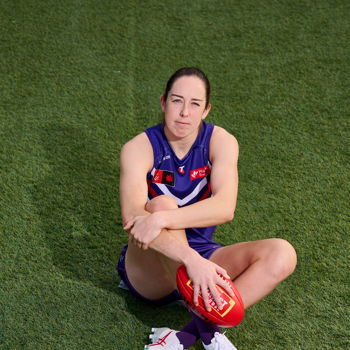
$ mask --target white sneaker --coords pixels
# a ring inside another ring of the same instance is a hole
[[[152,333],[149,336],[149,337],[152,341],[152,343],[157,343],[159,339],[160,338],[162,337],[170,331],[174,331],[172,329],[165,327],[161,328],[153,328],[151,329]]]
[[[184,345],[180,344],[179,340],[176,336],[176,331],[168,328],[152,328],[152,332],[155,332],[149,336],[152,341],[152,344],[144,346],[144,350],[156,350],[160,349],[165,350],[184,350],[183,346]]]
[[[225,335],[218,332],[215,332],[214,336],[211,341],[211,344],[205,345],[203,342],[204,349],[207,350],[237,350],[235,346],[231,343]]]

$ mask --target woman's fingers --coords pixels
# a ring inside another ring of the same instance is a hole
[[[134,236],[132,232],[130,232],[129,235],[129,243],[131,243],[135,245],[139,248],[145,250],[147,250],[149,246],[150,245],[143,242],[143,241],[138,239]]]
[[[194,291],[193,300],[195,306],[198,306],[199,302],[198,304],[198,298],[200,290],[200,286],[198,284],[194,284],[193,289],[194,287]]]
[[[199,295],[202,297],[204,305],[207,311],[210,312],[211,308],[215,305],[212,305],[215,303],[218,309],[222,311],[222,303],[220,297],[220,295],[217,289],[215,284],[211,284],[209,285],[205,284],[203,285],[194,285],[194,295],[193,300],[195,305],[198,305],[198,299]]]
[[[216,287],[216,285],[213,285],[210,290],[210,291],[212,298],[216,305],[219,310],[222,310],[222,303],[220,297],[220,295]]]
[[[228,281],[229,280],[231,280],[230,276],[227,273],[227,271],[219,266],[218,265],[217,273],[218,273],[217,277],[217,281],[216,283],[227,291],[231,297],[234,297],[234,294]]]
[[[231,279],[226,270],[218,265],[217,266],[217,271],[218,275],[222,275],[223,277],[227,279]]]
[[[232,291],[230,283],[229,284],[229,279],[225,279],[222,277],[218,275],[217,284],[218,285],[224,289],[231,297],[233,297],[235,296],[233,291]]]
[[[141,246],[137,244],[139,242],[143,243],[142,244],[142,249],[146,250],[149,246],[152,241],[160,234],[162,227],[159,227],[158,223],[156,222],[151,215],[137,216],[130,219],[126,222],[124,226],[124,230],[129,232],[137,242],[136,244],[140,249]]]
[[[129,220],[124,226],[123,229],[126,231],[130,230],[133,226],[134,224],[134,220],[133,219]]]
[[[211,306],[209,300],[209,289],[207,288],[203,290],[202,291],[202,295],[204,304],[207,311],[210,312],[211,308]]]
[[[198,298],[199,294],[202,298],[205,307],[208,312],[212,309],[210,308],[217,306],[218,310],[222,310],[223,306],[219,291],[217,285],[221,287],[232,297],[234,297],[234,294],[228,281],[218,275],[216,283],[205,284],[201,285],[194,285],[194,295],[193,300],[195,305],[198,305]]]
[[[222,310],[223,309],[223,305],[218,286],[224,289],[233,298],[234,294],[229,283],[230,277],[225,269],[207,260],[203,259],[204,260],[199,260],[197,264],[191,264],[187,267],[189,276],[193,283],[193,287],[194,291],[193,298],[194,305],[198,306],[198,297],[200,296],[207,311],[210,311],[212,307]]]

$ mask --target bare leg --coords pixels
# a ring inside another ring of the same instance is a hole
[[[126,269],[129,280],[135,289],[143,296],[151,300],[159,299],[171,293],[176,287],[176,272],[179,265],[178,263],[151,249],[143,250],[133,244],[129,244],[126,256]],[[160,196],[153,199],[146,204],[146,210],[152,213],[156,211],[175,209],[177,205],[174,199],[168,196]],[[177,239],[181,240],[184,244],[188,245],[185,230],[166,230],[170,233],[176,235]]]
[[[267,239],[253,242],[244,242],[221,248],[214,252],[210,259],[212,261],[226,269],[240,293],[246,308],[256,303],[272,291],[279,283],[292,274],[295,268],[297,260],[296,254],[294,249],[287,241],[280,239]]]

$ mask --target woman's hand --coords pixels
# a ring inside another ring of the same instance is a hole
[[[154,214],[149,214],[142,216],[136,216],[128,220],[123,229],[129,232],[129,241],[136,245],[140,248],[145,250],[148,249],[149,245],[160,233],[163,228],[161,222],[155,212]]]
[[[190,279],[192,280],[194,291],[193,301],[195,305],[198,305],[198,297],[201,293],[207,311],[211,311],[211,306],[209,300],[209,291],[219,310],[222,310],[222,303],[220,299],[219,294],[217,290],[216,285],[218,285],[225,289],[233,298],[234,296],[233,292],[230,287],[230,286],[221,276],[227,279],[230,279],[225,269],[214,263],[200,256],[197,256],[186,264],[185,265]]]

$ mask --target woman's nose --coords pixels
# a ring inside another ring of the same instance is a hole
[[[185,104],[184,102],[183,107],[181,111],[181,116],[186,117],[188,116],[188,107],[186,103]]]

